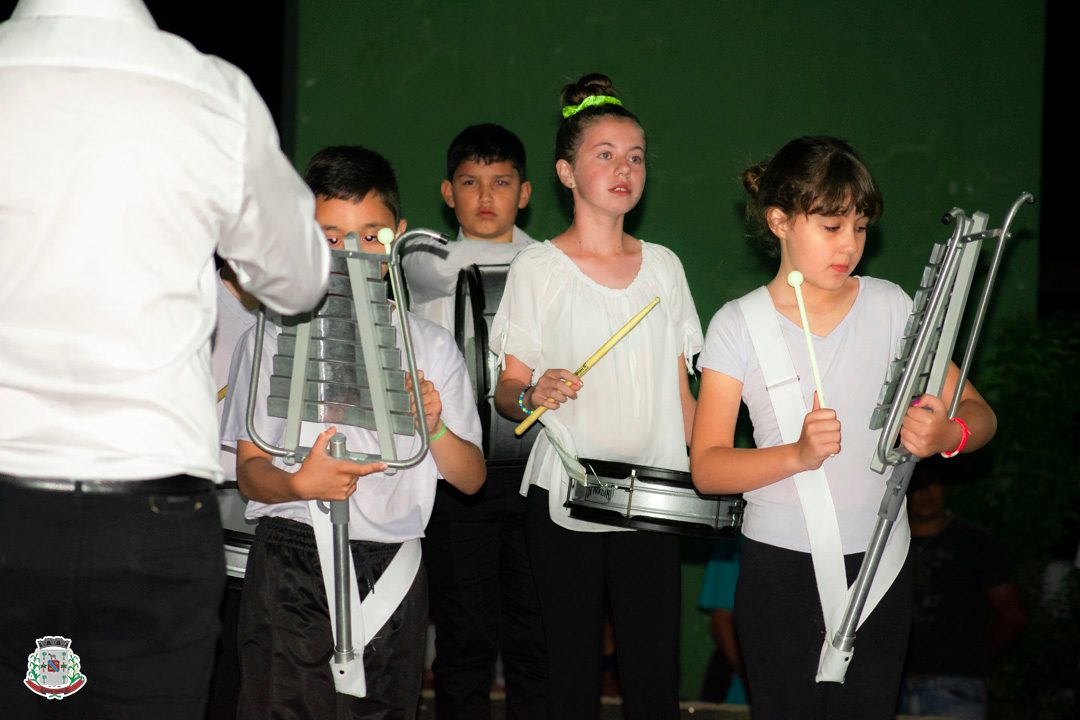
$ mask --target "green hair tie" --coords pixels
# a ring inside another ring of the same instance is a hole
[[[600,95],[587,96],[580,104],[573,106],[569,105],[562,108],[562,113],[564,120],[589,107],[610,104],[621,106],[624,104],[617,98],[612,96]]]

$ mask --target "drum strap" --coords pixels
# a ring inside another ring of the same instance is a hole
[[[806,525],[826,634],[816,681],[842,682],[854,651],[836,654],[831,647],[830,640],[841,621],[851,589],[847,585],[844,557],[837,518],[825,470],[802,471],[793,477]],[[784,443],[798,442],[807,410],[801,394],[800,385],[767,288],[761,287],[737,301],[746,323]],[[881,566],[861,615],[860,624],[867,618],[902,568],[908,545],[907,522],[902,522],[890,537],[883,556]]]
[[[355,568],[350,551],[350,607],[352,611],[353,648],[357,648],[357,657],[342,665],[330,660],[336,692],[357,697],[366,697],[366,681],[362,657],[367,641],[378,634],[405,597],[413,583],[420,566],[422,554],[420,539],[413,539],[404,542],[364,600],[360,600]],[[320,509],[319,501],[311,500],[309,507],[327,599],[335,597],[333,543],[333,528],[329,514]],[[332,637],[336,636],[336,617],[332,607],[329,609]]]

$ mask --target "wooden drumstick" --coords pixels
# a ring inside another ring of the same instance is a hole
[[[794,289],[805,338],[812,372],[818,398],[819,407],[826,408],[826,403],[823,393],[822,384],[813,344],[803,297],[801,290],[801,286],[804,280],[803,274],[797,270],[793,270],[787,275],[787,283]]]
[[[660,297],[656,297],[633,317],[582,364],[574,374],[579,378],[583,376],[605,355],[652,311],[660,302]],[[532,426],[549,408],[541,405],[515,428],[515,435],[520,436]]]

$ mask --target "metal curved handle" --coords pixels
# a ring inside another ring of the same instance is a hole
[[[1010,236],[1009,230],[1020,207],[1026,204],[1034,204],[1036,200],[1033,194],[1024,191],[1013,203],[1007,213],[1000,230],[996,231],[997,239],[990,266],[987,271],[979,302],[974,315],[968,341],[965,347],[965,352],[959,370],[959,374],[948,416],[954,417],[957,411],[962,390],[973,360],[976,345],[984,323],[993,287],[1003,255],[1005,242]]]
[[[403,351],[408,372],[413,379],[412,392],[417,412],[418,430],[422,444],[413,456],[404,460],[383,460],[389,469],[404,469],[418,464],[429,450],[429,439],[426,427],[423,421],[424,409],[417,372],[408,317],[407,304],[403,290],[405,286],[401,271],[401,251],[406,243],[420,239],[431,239],[445,244],[449,239],[446,235],[423,229],[408,231],[394,240],[389,247],[388,275],[392,294],[395,300],[395,308],[398,315]]]

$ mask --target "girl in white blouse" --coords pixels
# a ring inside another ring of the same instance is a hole
[[[624,232],[624,217],[640,201],[646,177],[646,141],[640,122],[617,100],[607,76],[590,74],[563,89],[563,121],[556,140],[556,173],[573,198],[575,219],[567,230],[550,241],[527,248],[515,258],[492,330],[491,347],[504,364],[495,396],[499,412],[512,419],[523,419],[543,406],[548,408],[525,473],[522,490],[527,496],[527,536],[543,616],[549,656],[552,718],[595,718],[598,709],[602,667],[601,641],[606,591],[614,622],[619,676],[627,718],[678,718],[679,549],[676,537],[632,531],[570,518],[563,505],[569,478],[559,454],[687,471],[687,443],[696,405],[688,385],[689,359],[700,350],[703,334],[679,258],[666,248],[639,240]],[[582,380],[570,372],[657,295],[662,302]]]

